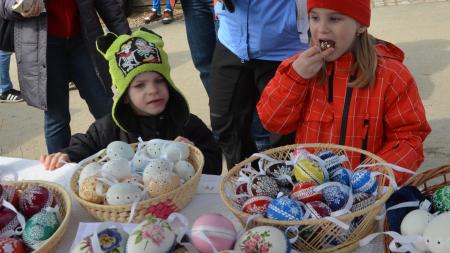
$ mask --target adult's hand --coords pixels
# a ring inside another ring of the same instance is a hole
[[[309,79],[315,76],[321,68],[325,62],[325,58],[334,52],[334,48],[328,48],[327,50],[323,51],[320,50],[320,47],[314,46],[301,53],[297,58],[292,64],[293,69],[304,79]]]
[[[33,0],[33,2],[30,9],[25,11],[19,13],[24,17],[35,17],[40,15],[41,11],[41,0]]]
[[[57,153],[45,155],[41,155],[40,160],[41,164],[43,165],[46,170],[54,170],[59,168],[63,166],[64,164],[69,163],[71,162],[69,157],[68,155],[64,153],[59,152]]]

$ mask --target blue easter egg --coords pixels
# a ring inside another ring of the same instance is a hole
[[[341,163],[339,160],[339,156],[334,153],[331,151],[324,151],[318,154],[318,156],[324,161],[324,166],[330,175],[334,173],[335,171],[341,167]]]
[[[301,220],[303,216],[303,211],[299,203],[291,199],[287,196],[283,196],[272,200],[270,204],[268,205],[266,213],[268,218],[276,220]]]
[[[342,209],[346,204],[349,198],[348,190],[349,190],[346,186],[342,185],[342,187],[334,185],[327,187],[323,189],[323,194],[322,194],[324,202],[328,205],[333,212]]]
[[[330,181],[337,182],[347,186],[351,186],[351,184],[352,172],[349,170],[343,167],[339,167],[334,173],[330,175]]]
[[[372,194],[376,192],[378,184],[376,178],[370,171],[364,170],[361,170],[354,172],[352,177],[351,184],[354,193],[358,193],[362,192],[370,194]]]

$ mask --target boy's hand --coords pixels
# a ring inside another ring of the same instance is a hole
[[[177,137],[176,137],[174,141],[176,141],[192,145],[193,145],[195,144],[188,139],[184,137],[180,136],[179,136]]]
[[[35,17],[40,15],[41,11],[40,0],[34,0],[32,4],[30,9],[24,11],[19,13],[24,17]]]
[[[68,155],[64,153],[59,152],[57,153],[46,155],[41,155],[40,160],[41,164],[43,164],[43,165],[46,170],[54,170],[59,168],[63,166],[64,164],[69,163],[71,162],[69,157]]]
[[[321,68],[325,62],[325,58],[334,52],[334,48],[328,48],[327,50],[323,51],[320,50],[320,47],[316,46],[313,46],[302,53],[292,64],[293,69],[304,79],[309,79],[315,76]]]

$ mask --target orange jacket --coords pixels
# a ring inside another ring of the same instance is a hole
[[[286,134],[296,130],[296,143],[333,143],[365,149],[381,157],[386,161],[411,170],[416,170],[424,160],[423,147],[424,138],[432,131],[426,119],[425,112],[415,81],[409,71],[402,63],[404,56],[402,51],[388,42],[376,45],[378,60],[375,85],[371,88],[347,88],[353,56],[350,52],[345,54],[328,66],[329,73],[334,66],[334,78],[330,84],[321,84],[317,79],[305,80],[297,74],[291,65],[300,53],[282,62],[273,78],[265,88],[257,106],[258,113],[265,128],[273,133]],[[348,154],[353,168],[361,163],[361,157],[358,153]],[[399,173],[394,171],[397,183],[403,183],[410,174]],[[328,89],[331,84],[333,89]]]

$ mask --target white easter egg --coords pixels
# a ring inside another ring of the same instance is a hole
[[[132,159],[134,155],[134,151],[128,143],[121,141],[114,141],[109,144],[108,145],[106,149],[107,156],[111,159],[117,159],[122,158],[128,160],[128,161]]]
[[[166,171],[171,172],[173,169],[173,164],[163,159],[151,159],[145,168],[143,174],[143,180],[146,185],[152,176],[159,174],[162,171]]]
[[[194,176],[195,172],[194,168],[193,167],[190,162],[184,161],[178,161],[175,165],[174,171],[179,177],[185,181],[189,180],[190,178]]]
[[[147,185],[148,191],[151,197],[157,197],[161,195],[169,192],[176,189],[177,188],[181,185],[181,181],[180,177],[176,174],[172,172],[166,171],[161,171],[160,174],[151,177],[148,182]]]
[[[433,253],[446,253],[450,252],[450,212],[446,212],[439,215],[432,219],[425,228],[423,234],[423,238],[429,250]]]
[[[159,139],[152,139],[146,143],[146,151],[150,158],[160,158],[160,155],[162,150],[169,142],[170,141]]]
[[[402,235],[417,235],[422,236],[425,228],[432,219],[434,217],[430,213],[424,210],[418,209],[410,212],[406,215],[401,224],[401,231]],[[427,250],[427,247],[422,239],[417,242],[414,242],[413,244],[417,250],[422,251],[422,252]]]
[[[113,185],[107,190],[106,197],[107,204],[112,205],[121,205],[130,204],[134,202],[139,200],[142,192],[140,188],[136,185],[128,183],[118,183]]]
[[[131,161],[131,164],[132,172],[138,174],[138,175],[142,175],[145,168],[147,166],[151,159],[147,154],[146,152],[140,152],[136,154]]]
[[[127,253],[142,253],[146,252],[157,253],[164,253],[171,252],[176,244],[176,236],[167,221],[157,218],[152,217],[150,216],[142,222],[133,230],[128,239],[127,244]]]
[[[112,176],[118,180],[120,181],[124,179],[132,176],[131,173],[131,169],[128,160],[122,158],[118,158],[120,159],[111,160],[105,163],[102,167],[102,172],[103,172],[108,176]]]
[[[102,167],[99,163],[95,162],[93,162],[88,164],[81,170],[80,175],[78,180],[78,184],[81,185],[82,181],[91,176],[96,176],[100,171]]]
[[[161,153],[161,157],[174,163],[180,160],[186,160],[189,156],[189,148],[187,144],[179,142],[172,141],[162,149]]]

